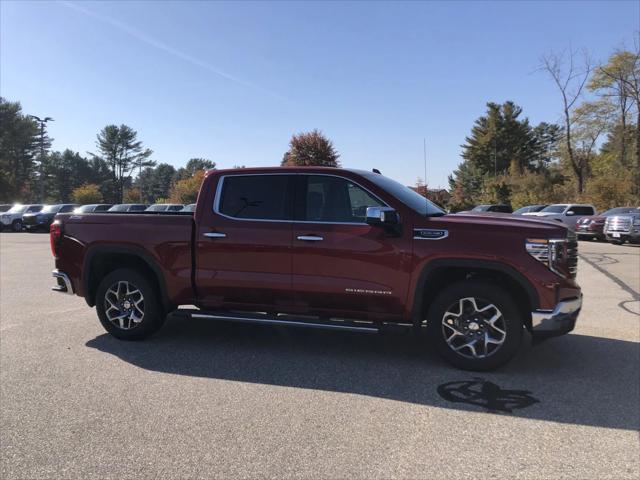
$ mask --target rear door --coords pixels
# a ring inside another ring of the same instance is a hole
[[[295,174],[229,174],[221,177],[218,181],[212,203],[209,196],[196,231],[196,281],[199,303],[208,308],[224,307],[262,311],[278,311],[292,304],[291,287],[291,277],[292,217]]]
[[[300,174],[297,188],[296,215],[293,231],[293,286],[295,305],[300,312],[362,317],[400,315],[406,297],[407,273],[402,271],[403,253],[411,250],[411,243],[404,237],[389,236],[382,228],[365,223],[366,210],[367,206],[387,206],[384,202],[362,186],[347,178],[334,175],[310,174]]]

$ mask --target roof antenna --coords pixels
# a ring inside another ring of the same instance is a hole
[[[423,145],[424,167],[424,175],[425,193],[424,191],[425,199],[426,211],[426,215],[428,215],[429,211],[429,202],[427,196],[428,191],[427,174],[427,165],[426,144],[426,138],[423,138]]]

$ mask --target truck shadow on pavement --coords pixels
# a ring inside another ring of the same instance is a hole
[[[535,347],[526,344],[518,356],[508,365],[497,371],[479,373],[456,370],[445,363],[426,347],[425,339],[407,335],[371,335],[356,333],[305,330],[294,328],[233,324],[205,320],[169,318],[160,333],[145,342],[122,342],[104,333],[85,344],[141,368],[156,372],[251,383],[347,393],[450,409],[472,411],[565,423],[631,430],[639,430],[638,406],[640,399],[640,343],[573,334],[549,340]]]

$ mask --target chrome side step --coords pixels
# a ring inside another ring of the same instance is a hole
[[[222,313],[197,310],[178,310],[173,313],[180,316],[185,316],[196,319],[205,319],[243,323],[292,326],[296,327],[346,331],[370,333],[378,333],[382,331],[403,329],[406,327],[410,328],[410,325],[394,324],[378,324],[366,321],[339,320],[335,319],[329,320],[322,320],[315,317],[307,318],[302,318],[289,315],[272,315],[257,313],[226,312]]]

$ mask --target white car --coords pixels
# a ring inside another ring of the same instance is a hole
[[[597,214],[594,205],[582,204],[552,204],[537,212],[531,212],[525,213],[522,215],[540,217],[546,219],[559,221],[574,229],[578,220],[583,217]]]
[[[2,229],[6,228],[10,228],[15,232],[20,232],[23,228],[23,215],[26,213],[36,213],[42,210],[45,205],[37,204],[32,204],[28,205],[16,204],[10,209],[0,215]]]

